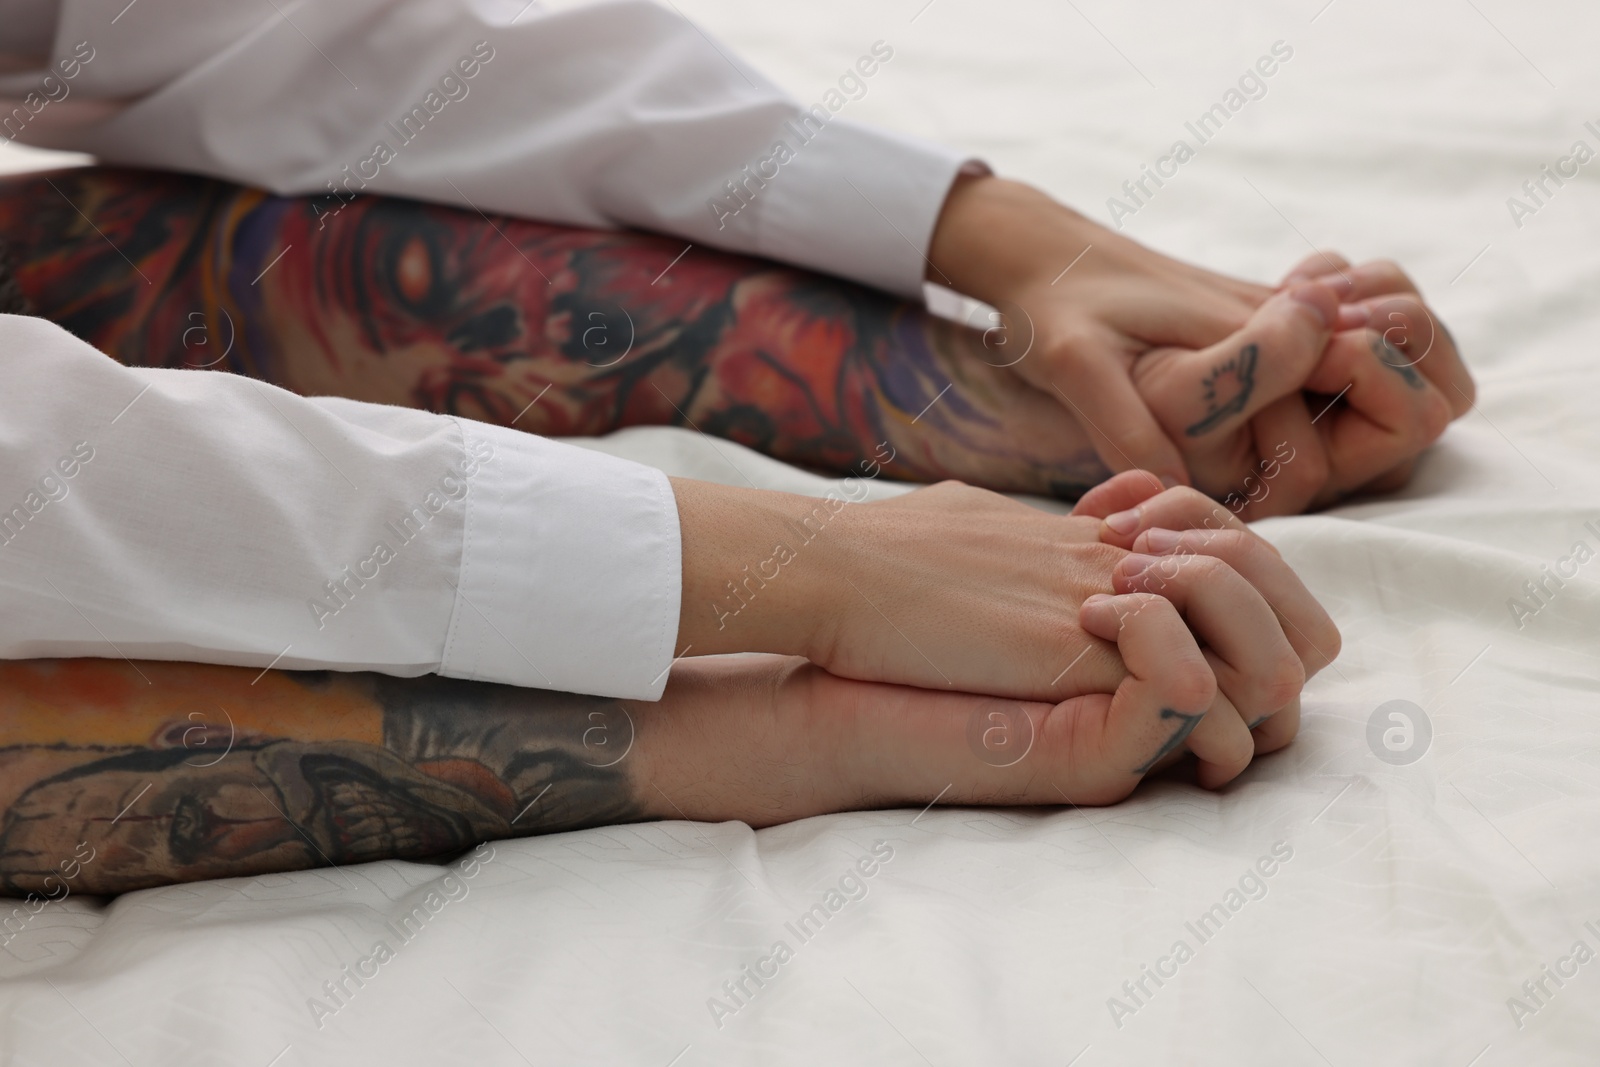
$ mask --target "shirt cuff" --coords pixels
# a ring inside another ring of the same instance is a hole
[[[681,599],[681,534],[675,500],[667,475],[653,468],[502,427],[458,418],[467,453],[482,463],[467,501],[460,570],[440,672],[449,677],[493,680],[532,687],[627,699],[657,700],[662,695],[673,658]]]
[[[801,130],[809,135],[754,199],[757,250],[764,256],[850,279],[920,301],[928,263],[926,255],[939,214],[954,178],[965,170],[989,173],[984,164],[931,141],[834,117],[818,131]],[[784,131],[792,141],[800,139],[790,123]]]

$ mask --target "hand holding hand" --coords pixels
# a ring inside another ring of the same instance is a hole
[[[931,277],[1000,308],[1022,358],[1007,369],[1030,387],[1011,391],[1006,422],[1021,451],[1006,469],[991,463],[980,471],[990,484],[1021,488],[1090,445],[1109,470],[1148,469],[1169,484],[1194,484],[1250,518],[1298,512],[1361,490],[1384,491],[1405,484],[1416,456],[1472,404],[1473,387],[1454,343],[1399,267],[1382,261],[1355,267],[1334,253],[1317,253],[1296,266],[1274,297],[1272,290],[1196,268],[1153,252],[1022,185],[993,177],[961,180],[950,194],[930,251]],[[1071,427],[1043,413],[1054,404],[1072,415]]]
[[[763,651],[805,656],[837,676],[1052,704],[1092,695],[1082,741],[1108,753],[1160,737],[1125,773],[1142,774],[1185,746],[1201,758],[1201,782],[1219,785],[1243,770],[1261,742],[1287,741],[1306,672],[1324,665],[1296,634],[1325,649],[1338,643],[1330,621],[1289,568],[1235,520],[1216,543],[1182,552],[1151,534],[1142,543],[1104,544],[1102,515],[1143,501],[1153,488],[1148,474],[1125,474],[1091,496],[1078,516],[1055,516],[982,490],[948,482],[879,503],[828,505],[815,499],[676,482],[686,547],[680,642],[698,653]],[[1188,489],[1146,505],[1178,526],[1217,506]],[[751,581],[735,562],[759,554],[779,561]],[[743,530],[757,530],[743,548],[733,544]],[[1263,722],[1288,710],[1291,716],[1266,730]],[[815,535],[803,542],[807,519]]]

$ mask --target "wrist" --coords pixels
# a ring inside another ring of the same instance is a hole
[[[839,574],[838,558],[845,520],[840,517],[849,504],[836,495],[819,498],[673,478],[683,540],[683,571],[678,644],[695,656],[756,651],[809,658],[825,639],[838,591],[826,577]]]
[[[1039,190],[1024,183],[990,175],[958,177],[947,196],[930,241],[928,279],[992,305],[1009,298],[1042,277],[1047,281],[1052,265],[1057,272],[1090,243],[1082,234],[1082,217]]]

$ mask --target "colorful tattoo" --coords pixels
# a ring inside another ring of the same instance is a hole
[[[275,672],[179,663],[128,664],[100,659],[0,663],[0,893],[54,896],[59,892],[117,893],[160,884],[398,858],[418,860],[455,856],[481,841],[646,819],[631,776],[632,717],[618,701],[432,677],[403,679],[359,673]]]
[[[1107,475],[1080,431],[1055,402],[987,360],[982,334],[865,287],[641,233],[579,230],[390,198],[356,197],[330,212],[324,198],[290,199],[202,178],[140,171],[91,168],[0,181],[0,231],[11,243],[20,287],[40,313],[127,364],[224,369],[273,382],[305,395],[336,395],[451,413],[549,435],[598,435],[629,425],[683,425],[737,441],[787,461],[836,473],[858,468],[886,441],[897,457],[888,475],[922,482],[951,476],[993,487],[1074,497]]]

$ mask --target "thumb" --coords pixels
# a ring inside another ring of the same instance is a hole
[[[1171,349],[1149,354],[1134,367],[1138,389],[1169,435],[1196,445],[1217,441],[1244,427],[1255,414],[1276,401],[1301,389],[1322,355],[1338,315],[1339,299],[1331,289],[1321,284],[1302,284],[1277,294],[1263,304],[1240,330],[1220,343],[1198,351]]]
[[[1073,376],[1071,396],[1055,384],[1056,392],[1077,418],[1092,442],[1099,459],[1114,473],[1136,469],[1156,473],[1158,484],[1189,484],[1190,478],[1181,454],[1165,432],[1128,375],[1121,367],[1107,364],[1086,365]]]

